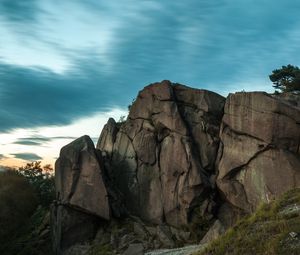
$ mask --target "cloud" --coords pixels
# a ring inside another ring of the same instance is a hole
[[[0,3],[0,12],[2,15],[2,17],[4,17],[10,21],[13,22],[31,22],[36,21],[36,17],[38,12],[41,11],[38,5],[38,1],[36,0],[28,0],[24,1],[12,0],[2,0]]]
[[[38,143],[47,142],[51,141],[53,139],[50,137],[27,137],[25,138],[19,138],[18,141],[30,141]]]
[[[40,160],[43,158],[34,153],[16,153],[14,154],[10,154],[12,155],[16,158],[28,161],[35,161]]]
[[[4,159],[6,157],[2,154],[0,154],[0,160]]]
[[[44,143],[50,142],[54,140],[57,140],[64,139],[62,140],[69,139],[75,140],[76,138],[77,137],[67,136],[57,136],[55,137],[34,137],[22,138],[16,139],[18,140],[12,143],[15,144],[23,145],[34,146],[42,146],[46,144]],[[1,160],[1,156],[0,158]]]
[[[0,73],[1,77],[0,84],[0,131],[7,131],[16,128],[28,128],[51,125],[65,125],[77,118],[82,117],[95,112],[104,111],[114,106],[125,106],[127,97],[126,88],[120,86],[117,81],[113,84],[96,71],[96,63],[92,59],[89,61],[81,61],[81,70],[76,70],[64,75],[60,75],[44,69],[34,69],[18,67],[0,63]]]
[[[31,0],[29,5],[23,1],[11,1],[5,0],[0,3],[0,12],[18,28],[25,19],[28,29],[39,27],[21,35],[29,38],[23,46],[19,40],[3,43],[1,52],[8,52],[6,45],[31,49],[30,54],[20,56],[16,53],[24,51],[11,48],[0,63],[0,131],[4,132],[15,128],[29,128],[52,125],[66,125],[79,118],[116,107],[126,107],[141,88],[149,83],[166,79],[192,86],[213,90],[224,95],[230,91],[255,89],[260,90],[272,89],[272,85],[268,80],[268,74],[275,68],[287,63],[300,64],[297,56],[300,49],[300,19],[298,13],[300,2],[289,0],[273,4],[272,0],[261,1],[189,0],[188,2],[176,1],[171,3],[160,1],[142,1],[132,0],[124,2],[100,1],[96,0],[64,2],[58,5],[58,1],[38,1]],[[43,66],[64,66],[60,74]],[[7,63],[22,63],[23,67]],[[51,52],[51,57],[42,52]],[[21,61],[28,59],[27,65]],[[3,36],[3,40],[11,36]],[[42,46],[35,43],[42,42]]]
[[[15,141],[13,144],[25,145],[32,146],[40,146],[43,144],[39,142],[36,142],[28,140],[17,140],[19,141]]]

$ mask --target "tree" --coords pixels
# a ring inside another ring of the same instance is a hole
[[[9,170],[4,172],[0,172],[0,240],[1,238],[0,247],[0,254],[10,254],[5,252],[8,244],[13,238],[15,234],[19,231],[29,218],[37,207],[38,201],[37,195],[33,187],[29,183],[24,176],[21,176],[17,171]]]
[[[300,69],[296,66],[290,65],[290,64],[286,66],[282,66],[282,68],[273,70],[271,75],[269,75],[270,80],[274,83],[273,87],[282,91],[283,92],[300,92]]]
[[[53,169],[49,164],[42,167],[41,165],[41,161],[33,161],[35,162],[28,163],[23,167],[19,168],[18,172],[26,178],[33,187],[37,194],[39,199],[40,204],[44,206],[48,206],[53,201],[55,197],[55,193],[54,176],[52,175]]]

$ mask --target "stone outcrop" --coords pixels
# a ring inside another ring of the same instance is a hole
[[[226,101],[220,135],[221,143],[217,165],[218,173],[217,184],[225,198],[230,204],[247,212],[251,212],[262,202],[268,202],[289,189],[300,186],[300,154],[299,150],[300,140],[300,110],[297,106],[282,98],[273,97],[264,92],[253,92],[251,93],[240,93],[230,94]]]
[[[102,130],[96,147],[97,148],[101,151],[103,157],[110,158],[111,158],[112,153],[114,144],[116,139],[116,136],[119,130],[118,125],[113,118],[109,118],[108,122],[105,125]]]
[[[107,159],[110,160],[108,174],[112,179],[125,198],[125,204],[131,213],[151,222],[158,223],[165,221],[169,224],[175,226],[187,225],[194,209],[206,200],[210,203],[211,185],[209,177],[214,171],[214,164],[219,144],[218,134],[223,111],[224,98],[218,94],[204,90],[193,89],[177,84],[171,84],[168,80],[163,82],[149,85],[142,90],[133,104],[126,122],[117,130],[115,122],[110,119],[103,130],[99,140],[97,148],[107,154]],[[203,208],[203,212],[208,208]]]
[[[271,95],[261,92],[241,92],[229,95],[226,99],[215,93],[205,90],[194,89],[167,81],[148,85],[141,91],[131,107],[126,121],[117,124],[111,117],[102,130],[96,149],[89,137],[83,136],[63,148],[56,164],[56,178],[57,200],[52,210],[52,229],[56,254],[72,254],[76,251],[83,253],[98,244],[111,247],[116,253],[138,251],[147,251],[154,248],[175,247],[183,243],[202,237],[211,226],[202,242],[207,242],[222,233],[242,215],[252,212],[261,202],[268,202],[289,189],[300,186],[300,95],[291,93],[287,94]],[[116,222],[127,222],[120,227]]]
[[[55,177],[57,198],[61,204],[77,208],[100,217],[107,220],[110,220],[110,210],[107,191],[103,178],[103,171],[100,165],[99,159],[96,153],[92,140],[88,136],[84,136],[71,143],[61,149],[60,156],[55,165]]]
[[[84,136],[72,142],[61,149],[60,156],[55,165],[55,178],[57,202],[53,205],[51,211],[52,217],[52,237],[55,254],[59,255],[67,253],[68,248],[79,242],[87,242],[93,239],[99,226],[100,220],[109,220],[111,217],[111,212],[106,185],[104,181],[104,175],[100,158],[96,151],[92,141],[88,136]]]

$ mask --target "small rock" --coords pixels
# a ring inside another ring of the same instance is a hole
[[[142,244],[140,243],[133,243],[135,244],[130,244],[128,248],[122,255],[143,255],[144,253],[144,248]]]
[[[131,233],[127,234],[126,234],[119,239],[119,242],[118,249],[123,249],[132,243],[135,239],[134,235]]]
[[[222,234],[225,232],[225,229],[221,222],[218,220],[217,219],[214,223],[203,238],[200,242],[200,244],[204,244],[212,241],[216,239]]]
[[[40,234],[39,237],[42,238],[49,235],[50,234],[50,230],[48,229],[43,230]]]
[[[191,233],[187,231],[185,231],[172,227],[170,227],[170,229],[172,233],[172,235],[176,237],[177,240],[181,240],[185,242],[188,242],[190,239]]]
[[[75,245],[71,247],[62,254],[67,255],[83,255],[87,253],[90,248],[90,246],[86,245]]]
[[[149,232],[151,236],[152,236],[156,235],[157,229],[154,227],[146,226],[147,231]]]
[[[143,238],[147,238],[148,236],[148,234],[145,228],[142,224],[135,222],[134,222],[133,226],[134,230],[134,234],[135,233]]]
[[[157,227],[157,234],[158,238],[163,245],[163,247],[169,248],[173,248],[175,247],[175,243],[172,237],[172,234],[168,226],[162,225],[158,226]]]
[[[297,238],[298,234],[295,232],[290,232],[289,235],[293,238]]]

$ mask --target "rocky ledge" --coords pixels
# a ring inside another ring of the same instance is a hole
[[[111,118],[102,130],[96,149],[89,136],[83,136],[63,148],[56,163],[56,180],[57,200],[52,207],[52,221],[53,245],[56,254],[97,254],[91,252],[97,248],[108,249],[111,254],[141,254],[152,249],[177,247],[190,243],[207,242],[213,239],[234,223],[241,215],[251,213],[262,202],[269,202],[291,188],[300,187],[300,95],[288,94],[276,96],[261,92],[240,93],[231,94],[225,98],[213,92],[191,88],[166,81],[146,86],[138,95],[130,110],[127,120],[122,123],[117,123]]]

